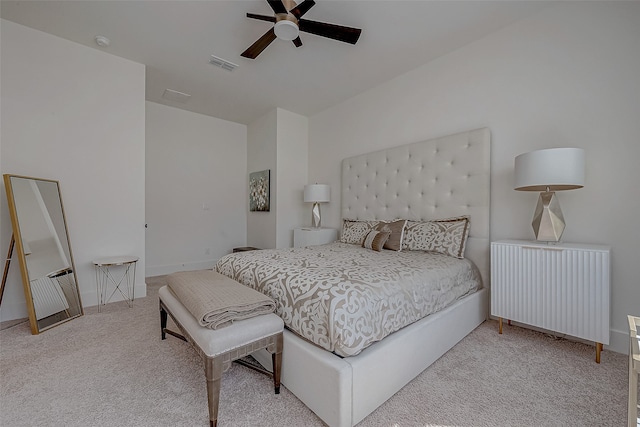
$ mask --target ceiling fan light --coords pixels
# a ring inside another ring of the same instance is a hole
[[[276,36],[280,39],[289,41],[293,40],[297,38],[299,34],[299,28],[295,23],[288,20],[279,20],[275,25],[274,29]]]

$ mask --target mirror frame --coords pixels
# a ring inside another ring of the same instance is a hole
[[[17,254],[19,262],[23,286],[30,325],[31,333],[35,335],[73,319],[84,315],[84,309],[82,304],[73,254],[71,248],[65,212],[60,189],[59,181],[34,177],[8,174],[3,175],[9,210]],[[18,218],[11,178],[16,178],[40,181],[54,183],[57,189],[68,248],[71,267],[74,276],[75,288],[77,295],[79,307],[79,313],[42,328],[39,328],[34,305],[25,253],[20,226]]]

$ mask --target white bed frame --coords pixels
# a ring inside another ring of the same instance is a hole
[[[285,329],[281,383],[331,427],[353,426],[362,420],[429,366],[485,320],[488,315],[489,254],[490,158],[490,131],[484,128],[344,159],[342,163],[342,217],[350,219],[405,219],[424,220],[465,215],[471,216],[471,227],[465,255],[478,266],[486,287],[447,308],[398,331],[353,357],[342,358],[307,342]],[[253,356],[270,370],[271,355],[260,351]]]

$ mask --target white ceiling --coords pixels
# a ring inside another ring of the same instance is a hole
[[[304,18],[363,29],[358,44],[352,45],[301,32],[302,48],[295,48],[291,42],[276,40],[254,61],[239,55],[274,24],[245,18],[247,12],[269,15],[274,14],[265,0],[205,1],[95,1],[15,1],[1,0],[2,18],[56,35],[146,65],[146,99],[152,101],[240,123],[248,124],[276,106],[303,115],[311,115],[430,61],[538,11],[550,3],[538,1],[356,1],[316,0],[316,4]],[[165,88],[193,95],[187,103],[183,104],[162,98]],[[208,63],[211,54],[240,65],[230,73]],[[99,48],[94,41],[95,35],[104,35],[112,41],[108,48]]]

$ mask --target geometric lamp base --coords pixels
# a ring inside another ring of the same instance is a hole
[[[558,199],[555,195],[555,192],[541,192],[538,201],[532,222],[532,226],[535,234],[538,241],[550,241],[559,242],[565,228],[565,223]]]
[[[321,219],[320,204],[316,202],[314,202],[312,208],[312,227],[316,228],[320,228],[321,226]]]

